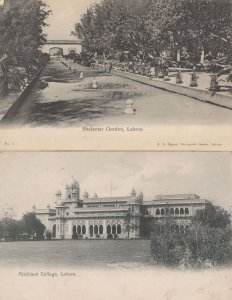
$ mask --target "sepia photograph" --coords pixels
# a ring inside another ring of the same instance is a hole
[[[98,131],[99,126],[110,126],[119,127],[130,126],[135,131],[142,131],[143,126],[153,127],[158,125],[179,126],[196,125],[200,126],[231,125],[232,115],[231,53],[232,45],[231,29],[232,23],[232,0],[78,0],[1,0],[0,5],[0,126],[23,128],[45,127],[83,128],[87,131]]]
[[[2,175],[0,185],[0,204],[1,208],[0,227],[0,271],[3,299],[50,299],[50,295],[56,295],[55,299],[63,299],[62,293],[67,292],[71,286],[70,299],[76,299],[76,292],[85,293],[80,299],[106,299],[165,299],[169,293],[171,299],[185,299],[189,292],[194,293],[187,299],[231,299],[232,233],[231,229],[232,195],[232,157],[230,152],[215,153],[143,152],[23,152],[8,153],[0,153],[0,170]],[[49,280],[56,280],[57,288],[53,291]],[[102,295],[102,281],[105,281],[105,290]],[[154,290],[159,297],[153,298]],[[112,294],[109,298],[107,286]],[[137,296],[132,297],[136,290]],[[39,290],[37,295],[34,288]]]

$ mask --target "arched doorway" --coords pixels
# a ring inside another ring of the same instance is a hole
[[[103,234],[103,226],[101,224],[99,227],[99,234]]]
[[[114,224],[112,227],[112,234],[116,234],[116,226]]]
[[[107,225],[107,234],[111,234],[111,226],[109,225]]]
[[[76,230],[76,226],[74,225],[72,229],[72,238],[75,239],[76,239],[77,235]]]
[[[117,227],[117,234],[121,234],[121,226],[120,223]]]
[[[94,234],[96,234],[97,236],[98,232],[98,225],[95,225],[94,228]]]
[[[69,49],[68,53],[69,51],[69,56],[72,60],[75,56],[76,54],[76,49],[72,48],[74,49]]]
[[[77,234],[80,235],[81,233],[81,227],[82,226],[78,225],[77,230]]]
[[[56,238],[56,224],[53,225],[52,236],[54,238]]]
[[[89,230],[90,235],[92,238],[93,234],[93,225],[90,225]]]
[[[52,56],[63,56],[63,49],[58,47],[54,47],[49,50],[49,54]]]
[[[82,234],[85,235],[86,233],[86,228],[84,224],[82,227]]]

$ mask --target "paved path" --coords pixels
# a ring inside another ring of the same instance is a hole
[[[117,125],[120,126],[124,125],[143,126],[166,125],[223,125],[232,123],[232,111],[206,103],[201,102],[191,98],[165,91],[110,74],[107,74],[101,71],[95,71],[70,62],[66,62],[73,68],[70,70],[59,61],[53,59],[47,65],[43,71],[35,88],[31,93],[22,108],[15,117],[14,125],[19,126],[27,126],[31,127],[38,126],[73,127]],[[136,115],[124,115],[125,103],[129,96],[133,99],[136,110]],[[94,77],[96,78],[99,88],[96,90],[91,89],[92,81]],[[41,81],[46,81],[49,86],[45,88],[41,87]],[[79,79],[80,72],[84,72],[84,80]],[[76,73],[73,72],[75,67]]]

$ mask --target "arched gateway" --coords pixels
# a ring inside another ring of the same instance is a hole
[[[52,55],[67,55],[71,54],[72,55],[80,53],[82,50],[82,48],[81,41],[76,39],[77,40],[47,40],[46,44],[42,47],[42,52],[45,53]]]

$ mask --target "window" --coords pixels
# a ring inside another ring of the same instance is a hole
[[[182,208],[180,208],[180,214],[183,215],[184,213],[184,209]]]
[[[165,214],[165,210],[163,209],[161,209],[161,215],[164,215]]]
[[[160,210],[158,208],[156,211],[156,215],[160,215]]]
[[[189,209],[187,208],[185,208],[185,214],[189,214]]]
[[[174,215],[174,209],[172,207],[170,210],[170,214],[173,215]]]
[[[99,234],[103,234],[103,225],[100,225],[99,228]]]
[[[86,234],[86,228],[84,224],[82,227],[82,233],[83,235]]]
[[[71,195],[69,195],[68,198],[71,199]]]
[[[175,214],[178,215],[179,215],[179,209],[177,207],[175,210]]]
[[[117,227],[117,234],[121,234],[121,226],[120,223]]]
[[[112,234],[116,234],[116,226],[114,224],[112,227]]]

